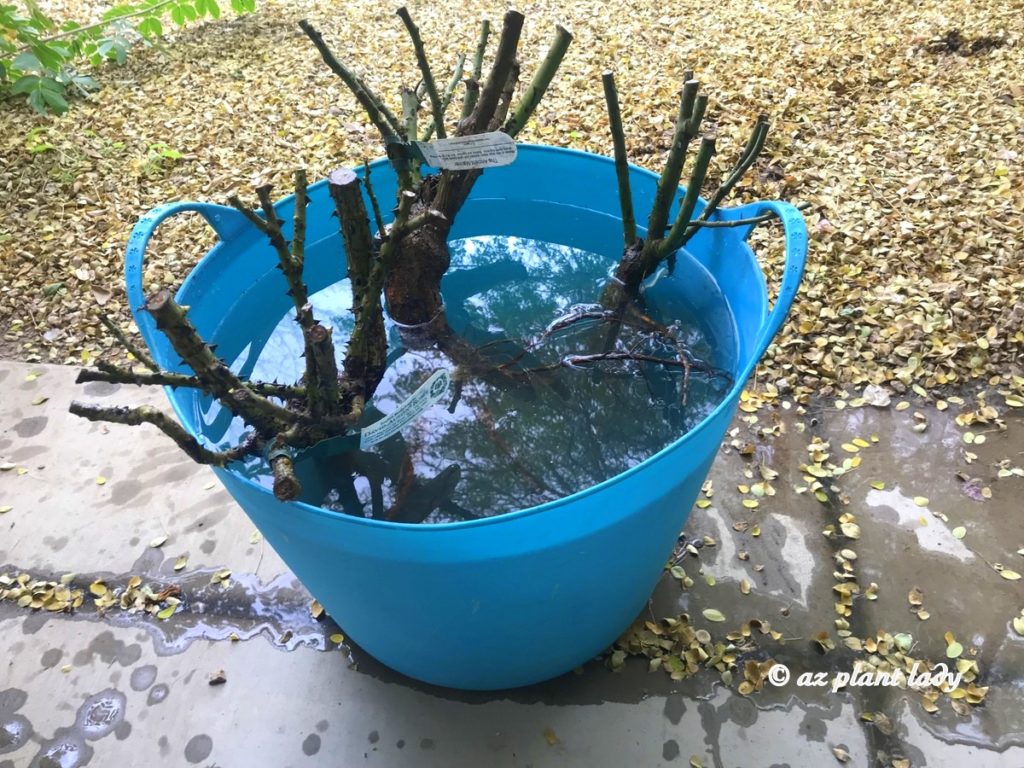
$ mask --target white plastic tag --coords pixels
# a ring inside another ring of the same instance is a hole
[[[442,369],[437,371],[408,398],[391,413],[361,431],[359,449],[364,450],[390,437],[418,418],[426,409],[443,398],[449,388],[450,378],[448,372]]]
[[[517,153],[516,142],[507,133],[494,132],[435,140],[431,142],[413,142],[423,157],[426,164],[432,167],[454,170],[466,170],[509,165],[515,160]]]

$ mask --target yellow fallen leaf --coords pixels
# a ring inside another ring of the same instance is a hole
[[[101,475],[97,477],[95,481],[97,485],[105,485],[107,481],[105,477]]]

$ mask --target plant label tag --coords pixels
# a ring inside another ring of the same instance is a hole
[[[391,413],[374,423],[363,429],[360,435],[359,446],[360,450],[364,450],[390,437],[418,418],[428,408],[443,398],[449,389],[450,379],[448,372],[442,369],[437,371],[410,396]]]
[[[426,142],[417,141],[413,143],[426,164],[432,167],[454,170],[465,170],[504,166],[512,163],[517,155],[516,142],[508,134],[498,131],[487,133],[442,139]]]

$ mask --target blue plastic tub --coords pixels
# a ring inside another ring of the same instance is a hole
[[[734,413],[742,387],[783,322],[799,285],[808,246],[802,215],[787,203],[763,202],[717,212],[714,219],[744,219],[772,210],[781,217],[785,229],[786,261],[778,297],[770,312],[764,277],[746,240],[752,227],[703,228],[686,249],[717,281],[737,323],[738,355],[733,386],[725,400],[699,426],[631,470],[558,501],[486,519],[439,525],[409,525],[349,516],[298,502],[281,503],[266,489],[230,470],[216,470],[218,477],[278,553],[351,638],[380,661],[415,679],[461,689],[496,689],[526,685],[562,674],[605,650],[642,610],[676,541]],[[610,268],[621,255],[621,229],[614,166],[609,158],[552,147],[521,146],[514,164],[485,171],[459,216],[451,238],[510,234],[606,254]],[[173,203],[154,208],[134,227],[127,253],[126,276],[130,303],[147,345],[158,362],[173,370],[181,367],[170,345],[143,310],[142,263],[147,242],[162,219],[193,210],[206,218],[222,239],[195,268],[176,296],[202,334],[222,346],[241,342],[217,335],[225,318],[255,279],[277,268],[276,256],[262,236],[232,208],[202,203]],[[344,278],[342,246],[324,182],[311,187],[306,274],[312,292]],[[198,436],[196,393],[167,389],[181,423]],[[649,210],[658,177],[633,167],[631,180],[637,211]],[[394,200],[395,178],[385,160],[373,164],[373,185],[381,201]],[[515,200],[544,201],[544,216],[508,216]],[[580,210],[608,217],[610,228],[579,225]],[[276,205],[281,218],[289,222],[294,204],[290,196]]]

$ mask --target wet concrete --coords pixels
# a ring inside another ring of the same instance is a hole
[[[13,509],[0,517],[0,571],[56,580],[70,572],[79,588],[100,577],[117,589],[133,574],[158,588],[178,586],[183,603],[167,622],[86,605],[73,615],[31,611],[0,602],[0,641],[8,650],[7,680],[0,694],[0,765],[315,765],[684,766],[696,755],[707,766],[836,765],[833,748],[845,749],[852,765],[888,766],[897,758],[916,766],[1024,766],[1024,641],[1009,625],[1024,605],[1021,583],[999,577],[995,564],[1022,570],[1019,513],[1024,477],[999,477],[999,470],[1024,465],[1024,422],[1011,419],[1004,433],[989,425],[984,445],[968,446],[952,416],[917,403],[907,410],[815,406],[805,413],[775,408],[740,414],[710,475],[714,492],[693,512],[684,533],[697,555],[681,550],[679,563],[695,583],[687,590],[667,574],[651,599],[652,617],[689,612],[697,625],[723,633],[753,619],[769,622],[782,639],[761,643],[751,658],[784,661],[794,673],[848,671],[860,656],[842,645],[823,655],[811,638],[826,630],[835,639],[835,556],[841,548],[855,548],[857,581],[879,584],[877,601],[858,599],[848,625],[857,638],[883,631],[912,634],[917,658],[944,659],[945,632],[953,632],[981,668],[987,703],[958,715],[944,699],[935,715],[923,711],[919,694],[894,688],[767,687],[747,698],[726,687],[712,671],[678,682],[634,659],[613,673],[602,659],[551,682],[513,691],[468,694],[425,686],[387,670],[346,641],[340,647],[328,639],[339,627],[309,614],[310,597],[204,468],[193,466],[153,431],[92,425],[65,414],[70,397],[110,398],[109,390],[75,391],[72,369],[0,363],[0,376],[12,381],[0,406],[0,460],[26,469],[0,472],[0,503]],[[826,504],[801,491],[811,438],[829,441],[833,462],[855,455],[839,447],[859,437],[868,442],[856,469],[831,480]],[[862,535],[854,542],[826,538],[821,531],[845,511],[855,513]],[[779,473],[771,494],[750,509],[746,487],[760,480],[759,463]],[[162,404],[162,394],[121,387],[117,399]],[[906,594],[916,586],[931,617],[924,622],[911,612]],[[715,626],[699,620],[706,607],[725,613],[727,623]],[[228,588],[209,582],[222,568],[232,571]],[[888,728],[862,720],[865,713],[884,713]],[[916,433],[914,411],[920,411],[929,427]],[[211,687],[210,675],[223,670],[227,683]],[[157,536],[168,538],[158,549],[147,545]]]

